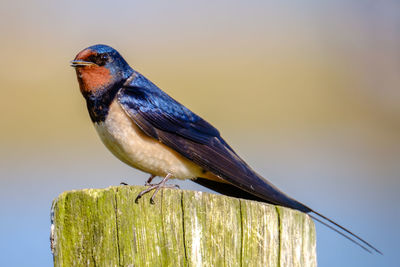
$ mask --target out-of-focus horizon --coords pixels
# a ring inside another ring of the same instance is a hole
[[[51,200],[63,191],[77,188],[115,185],[122,181],[132,184],[143,184],[146,176],[120,163],[104,148],[90,123],[83,98],[80,94],[74,71],[68,64],[80,50],[97,43],[104,43],[117,49],[133,68],[140,72],[169,94],[217,127],[225,138],[251,166],[287,193],[347,226],[384,251],[385,257],[370,256],[322,227],[317,228],[319,265],[324,266],[391,266],[395,265],[397,241],[400,237],[397,225],[400,181],[400,4],[394,1],[334,1],[330,3],[293,1],[288,5],[277,2],[253,1],[249,2],[229,1],[189,3],[172,1],[147,3],[139,2],[76,1],[60,2],[45,1],[25,2],[4,1],[0,10],[1,55],[0,76],[2,87],[0,150],[0,209],[2,213],[0,251],[0,262],[48,266],[52,264],[48,245],[48,214]],[[14,248],[22,245],[26,259],[20,258]],[[183,187],[204,190],[186,181]]]

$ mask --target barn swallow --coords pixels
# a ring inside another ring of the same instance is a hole
[[[101,139],[107,148],[118,158],[125,163],[151,175],[146,184],[148,188],[139,194],[136,201],[144,194],[154,190],[151,202],[160,188],[167,187],[166,181],[171,178],[182,179],[190,179],[199,184],[225,195],[260,201],[295,209],[308,214],[313,218],[352,241],[369,252],[374,251],[381,253],[378,249],[340,225],[287,195],[254,171],[227,143],[221,136],[218,130],[206,121],[175,100],[138,72],[132,69],[120,54],[110,46],[102,45],[95,45],[80,51],[70,65],[75,68],[81,92],[86,100],[90,117]],[[157,176],[163,177],[162,182],[155,184],[151,184],[152,179]]]

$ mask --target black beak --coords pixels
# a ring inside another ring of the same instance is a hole
[[[97,65],[95,63],[87,61],[78,60],[74,60],[69,63],[72,65],[70,66],[75,68],[78,67],[90,66]]]

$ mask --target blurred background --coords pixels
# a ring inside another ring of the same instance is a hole
[[[51,201],[61,192],[72,189],[106,187],[124,182],[141,186],[148,176],[121,163],[103,146],[91,124],[74,72],[69,63],[79,51],[88,46],[99,43],[111,45],[121,53],[131,65],[176,99],[219,128],[223,136],[250,165],[287,193],[354,231],[383,251],[385,256],[369,254],[340,236],[317,223],[317,251],[319,266],[398,266],[400,179],[400,7],[399,1],[290,1],[290,5],[277,1],[202,1],[197,3],[178,1],[127,2],[121,1],[46,1],[24,2],[3,0],[0,9],[1,59],[0,154],[0,263],[5,266],[52,266],[52,257],[49,246],[50,212]],[[186,189],[207,190],[188,181],[179,184]]]

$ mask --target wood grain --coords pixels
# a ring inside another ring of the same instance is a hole
[[[268,204],[201,192],[165,189],[158,194],[154,206],[149,201],[150,194],[145,195],[137,205],[134,201],[137,195],[145,187],[135,186],[120,186],[103,189],[92,189],[64,192],[53,202],[51,239],[55,266],[268,266],[316,266],[316,239],[314,223],[306,214],[289,209]]]

